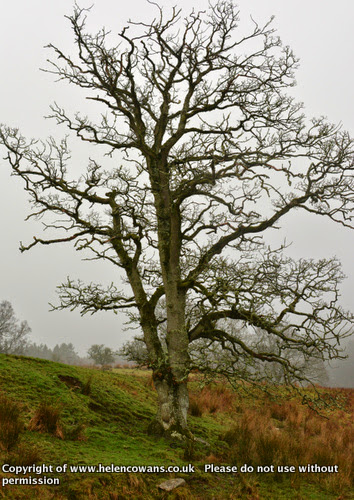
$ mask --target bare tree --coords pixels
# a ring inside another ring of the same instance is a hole
[[[7,354],[23,354],[27,341],[28,335],[31,330],[26,320],[20,323],[15,314],[13,307],[10,302],[4,300],[0,304],[0,352]]]
[[[131,22],[120,32],[116,46],[111,41],[113,35],[103,29],[96,34],[86,32],[86,11],[77,7],[69,18],[78,50],[75,57],[50,44],[55,57],[48,70],[58,78],[85,90],[89,99],[102,106],[103,114],[96,122],[78,113],[72,115],[54,103],[51,116],[86,142],[104,147],[113,164],[109,168],[90,158],[86,174],[76,180],[69,178],[70,154],[66,139],[59,143],[51,139],[44,143],[24,139],[17,130],[2,125],[0,136],[14,174],[22,178],[33,202],[33,216],[45,219],[46,229],[58,231],[58,237],[37,237],[21,250],[44,244],[72,242],[78,250],[91,251],[94,259],[103,259],[122,269],[131,288],[131,296],[112,285],[107,290],[98,284],[69,281],[60,286],[62,308],[80,308],[82,313],[104,310],[127,311],[140,324],[150,358],[159,405],[152,431],[167,433],[177,431],[189,436],[187,421],[188,398],[187,381],[191,366],[188,345],[204,341],[247,363],[251,360],[277,363],[299,383],[304,376],[283,353],[299,349],[304,356],[325,359],[340,358],[339,338],[349,334],[353,317],[338,306],[338,286],[343,277],[337,260],[291,260],[283,248],[271,249],[265,245],[263,236],[286,220],[286,215],[296,210],[321,216],[346,227],[353,228],[353,142],[347,133],[321,119],[306,121],[301,108],[285,91],[293,85],[297,61],[289,47],[284,47],[269,23],[263,26],[255,23],[247,36],[239,34],[239,14],[232,1],[220,0],[206,12],[193,12],[184,19],[177,7],[166,13],[153,2],[157,15],[150,23]],[[261,329],[278,340],[277,350],[258,350],[227,328],[234,321]],[[160,325],[165,325],[166,335],[163,343],[159,334]]]

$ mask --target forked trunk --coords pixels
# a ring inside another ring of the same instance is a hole
[[[187,424],[187,413],[189,405],[189,399],[187,386],[187,382],[176,382],[170,371],[164,374],[157,370],[153,375],[154,384],[158,395],[158,411],[155,420],[151,423],[149,431],[154,434],[180,438],[191,436]]]

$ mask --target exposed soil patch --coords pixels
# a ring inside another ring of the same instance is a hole
[[[58,378],[70,388],[77,389],[82,389],[82,382],[78,379],[72,376],[64,375],[58,375]]]

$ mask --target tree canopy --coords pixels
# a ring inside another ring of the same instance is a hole
[[[299,351],[305,359],[326,360],[341,357],[340,338],[350,333],[353,317],[339,306],[339,284],[344,277],[337,259],[295,260],[287,256],[285,247],[271,248],[265,243],[264,236],[287,221],[286,215],[297,210],[321,216],[349,228],[353,228],[353,142],[348,133],[322,118],[307,120],[300,105],[286,91],[295,84],[294,73],[298,62],[290,48],[282,45],[270,22],[261,27],[257,22],[246,36],[239,27],[239,13],[233,1],[220,0],[206,12],[193,11],[185,18],[177,7],[166,11],[154,3],[156,17],[149,23],[130,21],[113,43],[113,35],[104,29],[93,35],[86,30],[86,10],[77,7],[69,18],[78,51],[70,56],[54,45],[48,45],[54,54],[47,71],[86,92],[87,98],[103,108],[97,122],[78,112],[68,113],[58,104],[51,105],[51,117],[77,135],[82,141],[103,147],[111,164],[90,157],[86,173],[76,180],[70,176],[71,163],[68,142],[26,140],[17,129],[1,126],[0,141],[6,146],[13,173],[23,179],[33,207],[30,217],[40,217],[52,237],[40,236],[21,248],[67,242],[123,271],[131,293],[113,283],[108,289],[98,284],[69,280],[60,286],[62,308],[80,308],[83,313],[103,310],[126,311],[142,328],[160,402],[154,429],[169,432],[176,428],[187,432],[187,379],[195,358],[190,357],[190,346],[200,346],[223,351],[232,362],[224,365],[227,374],[235,361],[239,367],[253,361],[278,364],[285,380],[301,382],[306,377],[289,352]],[[239,333],[246,328],[267,333],[272,342],[260,345]],[[238,369],[234,374],[241,381],[258,382],[254,371]]]

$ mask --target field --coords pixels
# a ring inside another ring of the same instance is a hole
[[[38,485],[10,484],[0,487],[0,498],[13,499],[150,499],[168,499],[350,499],[353,482],[353,424],[354,390],[342,389],[330,390],[330,394],[341,402],[343,408],[332,411],[324,418],[301,404],[299,400],[285,396],[280,387],[277,401],[266,395],[253,398],[249,395],[233,392],[221,381],[201,387],[196,374],[189,383],[191,388],[190,422],[193,433],[199,439],[192,448],[177,441],[168,441],[147,435],[146,429],[155,411],[156,399],[150,372],[128,369],[105,371],[70,366],[38,359],[0,355],[0,464],[9,464],[4,472],[0,472],[0,483],[26,477],[61,480],[59,485]],[[98,465],[107,466],[183,466],[192,464],[196,471],[179,473],[105,472],[69,472],[69,466]],[[11,466],[33,466],[33,464],[51,466],[41,474],[31,471],[25,475],[10,473]],[[185,484],[168,493],[157,486],[174,477],[185,479]],[[337,467],[338,472],[299,472],[299,466]],[[278,472],[278,466],[294,466],[294,472]],[[237,472],[221,472],[224,465],[238,467]],[[206,464],[213,464],[215,472],[203,472]],[[67,464],[67,471],[59,472],[63,464]],[[263,472],[257,472],[258,466],[264,466]]]

